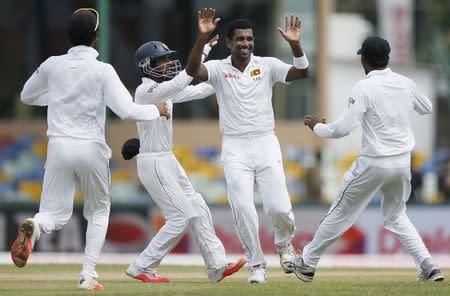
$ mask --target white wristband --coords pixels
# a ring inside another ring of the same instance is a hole
[[[209,44],[208,42],[207,45],[206,43],[203,49],[202,56],[201,61],[202,59],[202,62],[206,59],[209,54],[209,52],[210,52],[212,48]]]
[[[303,56],[299,57],[293,57],[293,64],[295,68],[300,69],[305,69],[309,67],[309,62],[307,58],[305,53],[304,52]]]

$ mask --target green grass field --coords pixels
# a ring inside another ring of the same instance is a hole
[[[93,293],[101,295],[225,295],[243,295],[247,296],[256,295],[361,295],[365,296],[376,295],[424,295],[428,296],[441,295],[450,295],[450,281],[420,284],[415,281],[417,271],[410,269],[333,269],[323,268],[318,270],[313,283],[309,284],[300,281],[293,275],[286,275],[276,268],[268,269],[267,283],[263,285],[251,285],[246,283],[248,272],[246,268],[219,283],[208,283],[205,271],[200,267],[190,267],[162,266],[158,269],[161,275],[169,277],[172,282],[164,284],[146,284],[127,277],[124,272],[126,265],[98,265],[99,281],[105,286],[105,291],[83,291],[76,289],[76,283],[80,269],[80,265],[30,265],[22,269],[7,265],[0,265],[0,295],[89,295]],[[450,270],[444,270],[444,275],[449,274]]]

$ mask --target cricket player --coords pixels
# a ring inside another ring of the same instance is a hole
[[[411,170],[410,165],[411,151],[416,143],[410,125],[413,110],[421,115],[431,114],[432,104],[425,94],[419,90],[414,82],[403,76],[393,72],[387,67],[389,59],[390,47],[385,39],[374,36],[366,39],[357,53],[361,58],[361,62],[366,74],[365,78],[356,83],[351,92],[347,109],[337,120],[329,124],[315,116],[307,116],[304,123],[322,138],[340,138],[346,136],[362,123],[362,149],[360,155],[353,163],[340,185],[338,193],[330,209],[321,223],[312,241],[304,248],[302,257],[298,258],[293,266],[295,274],[304,281],[309,282],[313,280],[315,269],[325,249],[351,227],[368,204],[376,192],[380,191],[382,196],[381,203],[385,228],[394,233],[408,252],[413,257],[419,273],[418,281],[442,281],[444,278],[438,266],[432,263],[431,257],[418,232],[405,213],[406,203],[411,193]]]
[[[77,287],[83,289],[103,290],[102,285],[97,282],[96,264],[106,235],[111,204],[109,162],[111,151],[105,141],[105,105],[123,119],[131,119],[139,121],[155,120],[161,115],[169,117],[168,108],[162,105],[141,105],[133,103],[131,96],[120,80],[112,66],[97,60],[98,53],[94,48],[97,40],[99,20],[98,12],[91,8],[83,8],[75,11],[70,18],[68,34],[72,46],[65,55],[53,56],[42,63],[25,84],[21,94],[21,101],[30,105],[47,106],[48,135],[49,139],[46,164],[39,212],[32,218],[26,219],[20,226],[18,237],[11,247],[12,260],[17,267],[24,267],[35,243],[39,238],[41,233],[51,233],[62,228],[69,220],[72,214],[74,196],[78,183],[84,193],[84,216],[87,221],[86,241],[84,261]]]
[[[286,185],[281,152],[278,140],[274,133],[274,117],[272,105],[272,86],[278,82],[286,84],[294,80],[306,78],[309,72],[309,64],[300,44],[300,18],[292,16],[285,18],[285,30],[278,28],[282,36],[290,45],[293,55],[293,65],[287,64],[275,58],[256,56],[252,54],[254,46],[253,27],[249,21],[242,19],[233,20],[228,26],[226,43],[232,54],[225,59],[208,61],[200,66],[198,78],[211,84],[215,89],[219,107],[220,129],[223,135],[221,159],[223,164],[228,190],[228,199],[232,210],[240,240],[244,247],[250,271],[248,283],[264,283],[266,279],[266,261],[262,251],[259,236],[259,222],[253,199],[254,188],[258,191],[263,203],[264,212],[271,217],[275,230],[275,243],[282,268],[288,273],[293,272],[285,262],[292,261],[297,257],[291,243],[296,230],[292,208]]]
[[[168,283],[169,279],[158,275],[157,268],[162,260],[177,244],[190,227],[202,254],[206,267],[208,277],[211,282],[217,282],[239,270],[247,262],[243,257],[235,263],[226,263],[225,258],[225,249],[215,233],[212,219],[209,209],[201,195],[195,191],[185,172],[172,152],[172,118],[160,120],[141,122],[137,124],[140,141],[140,150],[137,160],[138,174],[141,181],[152,198],[161,210],[166,220],[165,224],[153,238],[147,247],[127,269],[126,274],[134,278],[150,283]],[[170,56],[175,52],[159,41],[150,41],[139,47],[136,53],[136,64],[142,77],[142,83],[135,92],[135,102],[142,104],[151,104],[164,101],[172,113],[173,104],[206,97],[214,93],[212,86],[204,83],[194,86],[188,86],[193,79],[193,75],[186,70],[180,71],[181,67],[178,60],[171,60]],[[218,35],[202,50],[210,34],[216,27],[218,20],[214,20],[214,9],[204,9],[199,12],[199,20],[198,25],[200,33],[196,44],[188,60],[186,69],[200,66],[201,56],[206,57],[209,51],[217,42]],[[134,143],[127,141],[123,150],[128,152],[127,143]]]

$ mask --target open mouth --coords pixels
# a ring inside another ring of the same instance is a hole
[[[240,54],[245,55],[251,54],[250,53],[250,48],[240,48],[239,50]]]

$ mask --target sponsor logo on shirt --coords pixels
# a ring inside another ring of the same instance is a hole
[[[153,85],[149,88],[148,93],[154,92],[152,91],[154,90],[160,85],[157,83]]]
[[[226,78],[230,78],[239,80],[240,78],[240,77],[234,74],[228,73],[224,73],[224,77]]]

